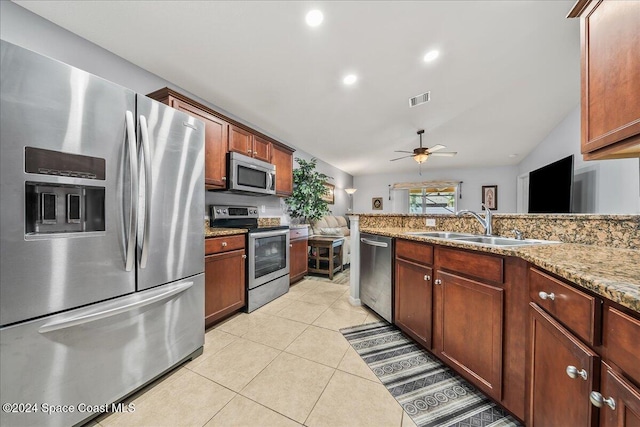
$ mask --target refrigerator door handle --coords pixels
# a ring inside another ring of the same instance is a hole
[[[128,148],[130,172],[130,201],[129,224],[125,231],[127,236],[125,258],[125,271],[132,271],[134,267],[137,218],[138,190],[138,181],[137,160],[135,132],[134,117],[132,111],[126,111],[125,115],[126,119],[127,136],[126,141]]]
[[[145,179],[145,211],[144,224],[142,238],[140,261],[140,268],[146,268],[148,257],[150,223],[151,207],[152,184],[151,163],[150,156],[149,137],[147,121],[145,115],[140,115],[140,125],[142,148],[144,161]]]
[[[190,281],[174,285],[170,287],[165,291],[145,299],[120,306],[114,308],[112,300],[105,303],[109,308],[103,310],[98,307],[91,312],[73,316],[45,324],[38,329],[38,332],[42,334],[84,324],[103,319],[144,307],[154,303],[168,300],[177,295],[184,292],[193,286],[194,282]]]

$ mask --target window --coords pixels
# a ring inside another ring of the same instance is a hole
[[[409,188],[409,213],[444,214],[449,214],[457,212],[457,186],[455,187],[440,187],[442,188],[429,187]]]

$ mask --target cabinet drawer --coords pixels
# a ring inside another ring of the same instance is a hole
[[[595,345],[599,344],[599,336],[596,329],[595,320],[601,309],[600,301],[593,297],[576,289],[569,285],[538,270],[530,268],[530,299],[540,306],[571,330],[578,336],[590,344]]]
[[[460,250],[438,247],[436,251],[436,262],[440,268],[465,274],[478,278],[488,280],[497,283],[503,283],[504,279],[504,260],[499,257],[473,252],[473,253]]]
[[[290,231],[290,240],[294,240],[308,237],[309,233],[309,231],[308,227],[303,227],[305,228],[291,228]]]
[[[421,264],[433,264],[433,246],[427,244],[405,240],[397,239],[395,249],[396,257],[414,261]]]
[[[245,235],[241,234],[242,235],[235,235],[225,236],[210,238],[205,239],[205,254],[211,254],[246,248],[245,247]]]
[[[640,383],[640,355],[639,351],[640,329],[640,320],[632,317],[611,307],[606,307],[604,315],[604,320],[603,343],[606,350],[606,355],[609,360],[614,363],[628,375],[633,380]]]

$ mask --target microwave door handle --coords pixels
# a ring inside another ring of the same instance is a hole
[[[130,182],[130,209],[128,219],[128,225],[125,225],[126,242],[125,245],[125,271],[132,271],[134,266],[135,254],[135,243],[137,220],[138,186],[138,177],[134,117],[132,111],[126,111],[125,117],[126,119],[126,134],[125,143],[128,147]],[[124,201],[124,192],[123,194],[123,203]]]
[[[145,180],[145,194],[144,198],[145,204],[144,224],[143,228],[140,261],[140,267],[145,268],[147,264],[149,248],[151,212],[152,184],[151,161],[150,156],[149,137],[147,121],[145,116],[140,115],[140,124],[142,152],[144,160]]]
[[[267,179],[268,177],[267,184],[267,189],[270,190],[272,189],[273,183],[273,176],[271,172],[267,172]]]

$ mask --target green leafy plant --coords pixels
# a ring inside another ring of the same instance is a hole
[[[300,219],[313,223],[329,213],[327,202],[321,198],[328,193],[328,189],[324,184],[330,177],[316,170],[317,159],[313,158],[309,161],[299,158],[294,158],[300,167],[293,170],[293,181],[294,185],[292,195],[286,199],[291,217]]]

